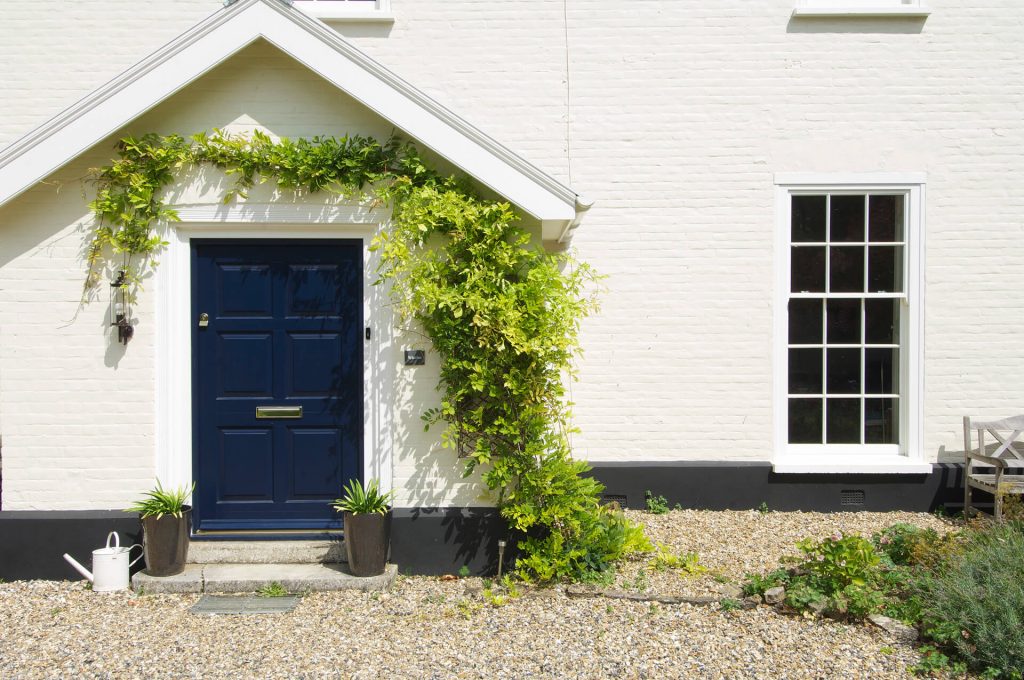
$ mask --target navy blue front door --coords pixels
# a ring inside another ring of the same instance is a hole
[[[363,432],[363,385],[362,244],[358,241],[230,241],[192,240],[194,465],[197,484],[194,515],[197,530],[282,529],[321,529],[338,527],[340,518],[328,505],[348,478],[359,477]]]

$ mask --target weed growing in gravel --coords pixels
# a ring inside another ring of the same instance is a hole
[[[891,655],[895,653],[895,649],[889,646],[884,646],[879,649],[880,653],[884,655]]]
[[[269,598],[286,596],[290,593],[278,582],[275,581],[263,586],[256,592],[259,597]]]
[[[699,564],[699,556],[696,552],[678,553],[672,552],[670,547],[662,543],[658,543],[656,553],[652,561],[652,568],[657,571],[676,570],[687,576],[697,575],[706,572],[707,568]]]
[[[458,575],[462,578],[466,578],[470,576],[470,568],[466,565],[462,565],[458,571]]]
[[[446,600],[446,596],[442,593],[436,593],[434,594],[429,594],[424,597],[424,602],[430,604],[443,604]]]
[[[763,595],[765,591],[778,586],[785,586],[789,584],[790,578],[789,572],[783,568],[778,568],[764,575],[753,573],[747,573],[745,576],[745,581],[742,586],[744,595],[748,596],[753,595]]]
[[[770,511],[768,504],[764,501],[762,501],[757,509],[759,513],[763,515],[769,513]]]
[[[635,577],[633,582],[629,586],[634,589],[641,592],[646,591],[649,587],[649,582],[646,570],[641,568]]]
[[[474,602],[467,601],[466,599],[460,599],[453,610],[449,610],[455,615],[457,615],[467,620],[472,619],[473,615],[477,613],[482,606],[481,604]]]
[[[742,604],[737,600],[733,598],[724,598],[719,602],[720,609],[724,612],[729,612],[739,610]]]
[[[522,595],[516,584],[510,577],[506,576],[502,579],[500,584],[486,586],[483,591],[484,600],[493,607],[501,607]]]
[[[668,513],[670,508],[666,499],[664,496],[654,495],[649,489],[645,493],[647,511],[652,514],[659,515]]]

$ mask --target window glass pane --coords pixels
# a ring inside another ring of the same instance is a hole
[[[789,399],[788,418],[788,433],[789,443],[800,444],[822,444],[822,411],[823,399],[797,398]]]
[[[865,238],[864,232],[865,210],[865,196],[833,196],[831,197],[830,224],[830,241],[835,242],[863,242]]]
[[[864,248],[860,246],[854,247],[830,247],[830,292],[864,292]]]
[[[860,358],[861,350],[857,348],[829,349],[827,353],[827,390],[829,394],[860,394],[861,375]]]
[[[791,238],[793,242],[825,242],[826,224],[826,196],[792,196]]]
[[[825,292],[825,247],[793,247],[791,253],[791,292]]]
[[[822,394],[822,349],[789,349],[789,393],[794,394]]]
[[[897,444],[899,431],[898,418],[898,400],[889,398],[890,399],[865,399],[865,420],[864,427],[865,443],[872,444]]]
[[[902,246],[870,246],[869,251],[868,274],[869,281],[868,290],[872,292],[901,292],[903,275]]]
[[[898,392],[899,380],[899,353],[897,349],[866,349],[865,354],[865,392],[871,394],[894,394]]]
[[[827,400],[826,443],[847,444],[860,444],[861,419],[859,399],[831,399]]]
[[[897,344],[899,335],[899,317],[900,301],[895,299],[866,299],[865,304],[865,334],[867,344]]]
[[[822,307],[823,301],[819,299],[794,299],[789,302],[789,344],[822,344],[823,340],[822,329]]]
[[[827,336],[829,344],[858,344],[862,341],[860,327],[861,321],[861,301],[857,299],[829,299],[827,303]]]
[[[904,208],[904,196],[869,196],[869,240],[873,242],[891,242],[903,240]]]

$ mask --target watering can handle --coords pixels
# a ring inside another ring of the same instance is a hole
[[[106,545],[106,549],[111,547],[110,542],[112,536],[114,540],[114,548],[120,548],[119,537],[116,531],[113,531],[108,534]]]
[[[128,566],[131,567],[143,557],[144,553],[144,549],[141,544],[134,544],[128,548],[129,556],[132,549],[136,547],[140,548],[143,552],[140,552],[140,555],[130,562]]]

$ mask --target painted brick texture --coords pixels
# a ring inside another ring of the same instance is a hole
[[[393,0],[394,25],[337,25],[356,45],[523,156],[597,202],[573,239],[580,256],[608,275],[601,313],[585,324],[581,380],[572,387],[580,432],[574,442],[580,455],[596,460],[766,460],[771,458],[774,178],[777,172],[926,172],[924,459],[953,460],[961,449],[960,418],[965,414],[998,416],[1020,412],[1024,403],[1024,284],[1024,122],[1024,50],[1019,37],[1024,8],[1017,0],[932,0],[928,19],[791,19],[792,0],[555,1]],[[148,303],[141,304],[140,336],[122,358],[103,335],[100,306],[86,307],[72,323],[80,291],[81,199],[73,182],[59,198],[42,186],[0,210],[0,429],[4,438],[4,506],[23,508],[114,507],[148,484],[153,468],[153,351],[144,328],[152,326]],[[11,142],[217,8],[217,0],[151,3],[100,1],[5,3],[0,48],[0,145]],[[315,87],[315,78],[291,86],[281,73],[264,82],[257,66],[213,71],[191,94],[181,93],[143,122],[157,130],[220,124],[293,135],[332,132],[340,122],[374,133],[381,122]],[[426,439],[400,436],[418,426],[415,412],[434,396],[429,370],[402,387],[394,476],[404,502],[477,504],[476,491]],[[89,165],[84,161],[59,173],[70,181]],[[266,69],[289,67],[264,55]]]

